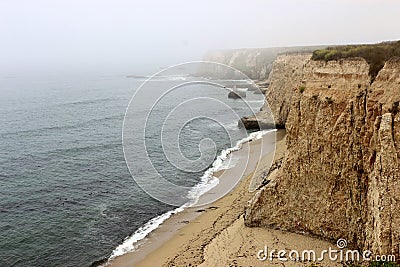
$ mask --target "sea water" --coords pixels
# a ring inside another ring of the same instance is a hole
[[[122,128],[125,111],[132,96],[145,80],[116,76],[93,76],[88,77],[70,76],[48,77],[21,76],[0,78],[0,266],[89,266],[95,262],[124,252],[123,241],[130,236],[134,242],[142,238],[178,209],[153,199],[137,185],[128,170],[124,157],[122,145]],[[197,172],[185,173],[178,170],[167,161],[160,149],[160,143],[156,136],[154,142],[147,142],[149,156],[157,169],[186,187],[197,188],[209,168],[222,165],[227,148],[234,147],[243,137],[235,120],[224,122],[224,127],[229,127],[233,140],[229,140],[224,128],[214,124],[197,120],[182,129],[180,144],[182,151],[189,159],[199,157],[198,143],[205,137],[214,137],[218,158],[212,153],[212,160],[206,158]],[[239,116],[249,115],[260,108],[263,103],[263,96],[247,92],[247,102],[227,98],[227,90],[198,84],[198,92],[209,97],[227,102]],[[182,80],[175,77],[161,77],[153,86],[172,86]],[[211,105],[204,107],[221,120],[224,121],[224,110]],[[155,115],[148,127],[157,132],[164,119]],[[191,96],[183,90],[181,95],[175,97],[178,102]],[[196,78],[183,77],[183,81]],[[177,104],[169,102],[167,106]]]

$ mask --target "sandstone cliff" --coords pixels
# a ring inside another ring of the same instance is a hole
[[[270,73],[274,61],[280,53],[284,53],[298,51],[312,51],[316,49],[326,47],[324,46],[314,46],[310,47],[294,47],[260,48],[251,48],[227,50],[221,50],[209,51],[202,60],[221,63],[232,67],[239,70],[245,74],[251,79],[254,80],[263,81],[267,79]],[[230,78],[234,77],[234,72],[224,67],[213,66],[211,70],[209,65],[206,69],[200,69],[198,74],[205,76],[209,76],[219,78]]]
[[[276,57],[279,49],[269,48],[263,49],[247,49],[225,50],[217,50],[208,52],[203,59],[205,61],[218,62],[232,67],[239,70],[245,74],[251,79],[256,80],[265,80],[268,76],[272,66],[272,64]],[[213,66],[213,69],[204,69],[200,71],[201,75],[209,76],[219,78],[231,78],[234,74],[233,70],[230,72],[228,68],[223,67]]]
[[[245,212],[245,225],[250,226],[264,226],[299,232],[303,232],[334,240],[341,238],[347,239],[350,247],[371,250],[375,253],[399,255],[400,229],[400,116],[398,109],[400,98],[400,59],[392,59],[387,62],[371,85],[369,74],[369,66],[364,59],[358,58],[326,62],[310,60],[311,54],[297,54],[295,55],[282,55],[275,61],[270,78],[271,84],[266,96],[278,126],[286,126],[288,152],[274,178],[255,195]],[[262,117],[269,117],[264,108],[258,115]]]

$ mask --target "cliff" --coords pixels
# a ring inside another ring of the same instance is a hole
[[[221,63],[232,67],[238,69],[248,76],[250,79],[257,80],[263,80],[267,78],[271,69],[273,61],[274,61],[277,55],[278,50],[272,49],[239,49],[235,50],[223,50],[211,51],[206,54],[203,61],[208,61]],[[218,75],[218,77],[228,78],[232,76],[232,73],[228,73],[228,69],[224,68],[219,69],[215,66],[216,69],[210,70],[203,70],[203,74],[210,75]]]
[[[275,60],[280,53],[296,52],[300,51],[304,52],[309,51],[309,52],[319,48],[323,48],[326,46],[313,46],[311,47],[287,47],[265,48],[250,48],[226,50],[218,50],[210,51],[204,56],[203,60],[206,61],[221,63],[232,67],[239,70],[253,80],[263,81],[267,79],[270,73]],[[219,67],[215,65],[210,69],[211,66],[205,66],[198,71],[198,75],[204,76],[208,76],[216,78],[234,78],[235,76],[234,70],[230,70],[224,67]]]
[[[400,225],[400,114],[398,110],[400,98],[400,60],[396,58],[387,61],[371,85],[368,62],[361,58],[351,58],[325,62],[311,60],[311,54],[280,55],[275,62],[269,79],[271,83],[266,96],[277,125],[287,128],[287,153],[281,166],[271,181],[264,181],[266,185],[259,190],[245,210],[245,225],[250,226],[261,226],[306,233],[334,240],[344,237],[352,248],[367,249],[380,254],[395,254],[399,259]],[[265,108],[257,115],[261,119],[268,116]]]
[[[270,76],[270,82],[269,89],[266,96],[267,101],[261,111],[258,115],[262,118],[266,110],[271,110],[277,127],[282,128],[284,127],[290,108],[292,102],[293,90],[296,90],[300,85],[302,83],[304,74],[303,69],[306,63],[311,58],[311,53],[296,53],[294,54],[288,54],[280,55],[274,63],[272,72]],[[265,107],[269,104],[269,108]]]

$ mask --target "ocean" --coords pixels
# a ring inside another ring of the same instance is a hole
[[[121,76],[68,76],[36,77],[32,76],[0,77],[0,266],[87,266],[125,252],[121,245],[128,236],[131,241],[141,239],[177,208],[148,195],[139,184],[152,176],[147,171],[140,168],[144,163],[139,150],[133,166],[134,180],[127,166],[122,143],[122,130],[126,109],[132,97],[146,79]],[[190,189],[186,193],[201,194],[198,184],[206,184],[205,173],[217,161],[220,167],[224,164],[219,155],[247,136],[247,132],[237,126],[237,119],[227,113],[223,106],[216,105],[213,101],[190,105],[194,111],[204,109],[210,117],[221,123],[214,123],[206,119],[196,119],[182,126],[179,114],[186,118],[190,112],[178,112],[178,117],[168,120],[166,115],[181,103],[194,97],[206,97],[225,103],[239,116],[249,115],[260,108],[264,102],[263,95],[247,92],[246,103],[237,99],[229,99],[227,89],[203,84],[192,84],[188,90],[179,90],[172,96],[155,108],[147,120],[146,152],[154,168],[168,180]],[[200,79],[189,77],[164,76],[145,85],[155,90],[160,86],[172,87],[180,83]],[[195,163],[190,170],[177,167],[174,161],[183,155]],[[161,138],[171,138],[175,135],[180,130],[178,150],[168,147],[169,141],[163,143]],[[135,105],[138,130],[141,126],[141,101]],[[160,127],[167,119],[169,128],[166,135],[161,137]],[[132,139],[142,140],[142,131],[132,131]],[[213,140],[198,148],[203,139]],[[169,155],[163,153],[165,144]],[[236,81],[217,81],[222,84]]]

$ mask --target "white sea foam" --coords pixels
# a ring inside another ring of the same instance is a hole
[[[246,100],[247,103],[263,103],[266,101],[263,99],[259,100]]]
[[[238,128],[239,126],[238,127],[238,122],[230,122],[232,123],[228,123],[224,124],[224,127],[229,130],[233,130]]]
[[[205,172],[201,178],[201,182],[195,186],[190,190],[188,194],[188,198],[191,199],[191,203],[188,205],[193,205],[197,203],[199,197],[217,185],[219,180],[213,176],[214,173],[223,169],[225,169],[226,164],[224,166],[225,161],[232,152],[240,150],[244,144],[250,141],[260,139],[265,134],[272,131],[276,131],[275,129],[273,130],[267,130],[255,132],[250,134],[249,136],[238,141],[235,146],[224,150],[220,154],[213,163],[211,167]]]
[[[137,247],[137,242],[145,238],[151,232],[159,227],[162,223],[173,215],[182,211],[189,206],[196,204],[200,196],[218,185],[220,179],[214,177],[214,173],[218,171],[226,168],[225,160],[228,158],[231,153],[241,149],[244,144],[250,141],[260,139],[264,134],[277,130],[267,130],[251,133],[249,136],[238,141],[234,147],[223,150],[215,160],[210,168],[206,170],[201,179],[201,181],[188,192],[188,197],[191,201],[184,205],[171,211],[165,213],[152,219],[133,233],[133,234],[125,239],[122,244],[117,247],[112,253],[109,260],[111,260],[118,256],[134,251]],[[106,264],[102,266],[107,266],[107,262]]]
[[[235,166],[239,162],[240,158],[241,157],[235,157],[234,155],[230,155],[232,156],[227,160],[223,161],[221,166],[220,166],[219,170],[226,170],[231,168]]]
[[[134,78],[138,81],[143,82],[151,82],[170,81],[185,81],[187,80],[187,76],[177,75],[158,75],[154,76],[144,76],[136,78]]]
[[[186,76],[178,75],[157,75],[155,76],[149,77],[151,82],[152,79],[157,80],[176,81],[186,81],[187,79],[187,77]]]
[[[165,213],[150,220],[144,225],[134,232],[134,234],[124,240],[123,243],[118,246],[112,253],[109,260],[115,259],[114,258],[135,250],[135,244],[144,238],[151,232],[157,228],[166,220],[172,215],[177,213],[183,211],[184,207],[183,206],[170,211]],[[107,265],[102,265],[105,266]]]

